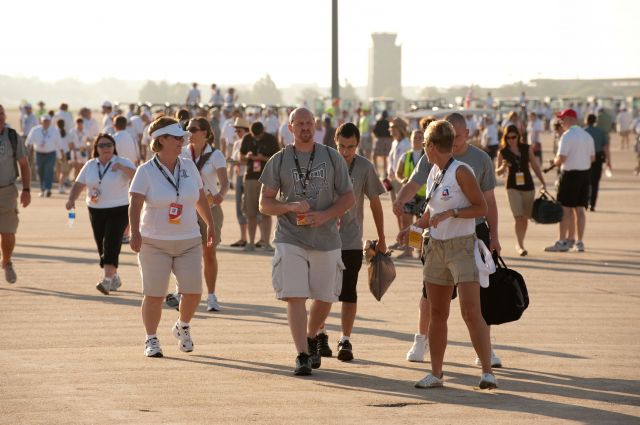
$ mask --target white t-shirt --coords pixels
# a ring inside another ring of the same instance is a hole
[[[145,123],[139,115],[135,115],[130,118],[129,123],[127,130],[130,134],[134,140],[134,141],[139,142],[145,128]]]
[[[99,133],[100,132],[98,124],[96,120],[92,118],[90,119],[83,118],[83,128],[86,135],[88,139],[94,139]]]
[[[246,173],[246,165],[244,165],[240,164],[241,156],[240,151],[242,143],[242,139],[237,139],[233,144],[231,158],[239,163],[238,167],[238,171],[237,175],[240,176],[244,176]]]
[[[622,111],[620,112],[619,112],[616,118],[617,130],[619,132],[629,131],[631,129],[631,125],[633,120],[631,116],[628,111]]]
[[[542,121],[539,119],[534,119],[536,120],[529,121],[527,125],[527,129],[528,141],[530,145],[537,143],[541,143],[541,139],[540,136],[544,128]]]
[[[52,124],[56,124],[59,120],[63,120],[65,123],[65,131],[68,132],[74,127],[74,122],[72,114],[70,112],[66,111],[59,110],[54,116],[52,122]]]
[[[226,159],[220,150],[216,149],[203,165],[200,172],[203,182],[203,187],[206,194],[217,195],[220,191],[217,170],[220,169],[226,169]],[[189,145],[183,147],[181,155],[182,158],[193,160],[192,153]],[[203,154],[206,154],[212,151],[212,147],[206,144]],[[195,158],[194,163],[198,163],[200,156]]]
[[[498,145],[499,141],[497,135],[497,127],[495,123],[486,125],[486,126],[482,132],[481,143],[483,147],[494,146]]]
[[[266,117],[262,120],[265,128],[265,132],[269,133],[275,136],[277,134],[279,127],[279,123],[277,118],[275,115],[271,115]]]
[[[176,185],[179,176],[179,197],[176,196],[176,189],[169,183],[152,158],[138,168],[131,184],[129,192],[145,195],[145,200],[142,212],[140,230],[142,236],[149,238],[163,240],[183,240],[201,237],[197,218],[196,206],[203,184],[197,169],[193,161],[179,158],[173,173],[157,160],[159,165]],[[182,213],[180,223],[174,224],[169,222],[169,211],[171,203],[178,203],[182,205]]]
[[[64,137],[63,138],[60,134],[60,144],[57,153],[57,157],[58,159],[62,159],[62,153],[59,151],[61,150],[66,154],[70,152],[69,143],[73,142],[69,132],[66,132]]]
[[[403,153],[404,153],[411,149],[411,144],[407,138],[403,138],[401,141],[393,140],[391,148],[388,157],[388,166],[387,173],[391,176],[395,176],[395,172],[397,168],[398,163]]]
[[[115,131],[113,127],[113,116],[116,115],[112,112],[109,113],[105,114],[104,113],[102,124],[102,132],[110,134],[113,134]]]
[[[129,159],[132,163],[136,163],[139,159],[139,155],[137,143],[132,138],[128,131],[122,130],[114,134],[114,138],[116,142],[116,148],[119,156],[125,158]]]
[[[200,102],[201,95],[200,90],[196,88],[193,88],[189,90],[187,97],[187,104],[190,105],[196,104]]]
[[[294,137],[288,127],[288,122],[286,122],[280,126],[279,133],[278,133],[281,139],[281,141],[284,146],[288,146],[294,142]]]
[[[101,209],[117,207],[129,204],[128,195],[130,178],[121,170],[113,170],[113,166],[117,163],[123,166],[131,169],[135,169],[134,164],[126,158],[122,158],[114,155],[109,163],[102,165],[97,158],[91,159],[84,165],[75,181],[86,185],[86,203],[88,207]],[[94,203],[90,201],[92,196],[96,189],[99,191],[98,201]],[[98,169],[103,176],[101,183]]]
[[[85,131],[80,131],[75,127],[69,134],[71,143],[73,143],[74,149],[76,153],[76,161],[80,163],[85,163],[90,155],[90,148],[86,144],[87,140],[87,136]],[[80,148],[84,148],[84,152],[82,153]],[[70,159],[74,160],[73,155]]]
[[[460,161],[454,160],[447,170],[441,183],[434,192],[427,207],[431,217],[439,213],[456,208],[460,209],[470,206],[471,204],[462,191],[456,177],[456,169],[461,166],[466,167],[473,173],[472,168],[466,164]],[[471,218],[456,218],[450,217],[439,223],[437,227],[430,227],[429,231],[430,237],[439,240],[446,240],[475,233],[475,219]],[[430,193],[435,181],[440,173],[440,169],[437,165],[433,165],[428,176],[427,183],[426,194]]]
[[[223,124],[221,132],[221,137],[225,139],[227,146],[231,146],[235,140],[235,132],[234,121],[231,119],[226,119]]]
[[[313,138],[314,142],[319,144],[323,144],[326,130],[325,128],[319,129],[321,130],[316,129]]]
[[[50,126],[46,131],[42,125],[38,125],[29,132],[26,142],[26,146],[34,146],[35,151],[38,153],[47,153],[59,151],[62,147],[62,140],[58,129]]]
[[[579,170],[588,170],[591,166],[591,156],[595,156],[595,143],[592,137],[585,130],[578,126],[574,125],[562,134],[559,142],[558,155],[562,155],[566,156],[566,161],[562,165],[561,169],[564,171]]]

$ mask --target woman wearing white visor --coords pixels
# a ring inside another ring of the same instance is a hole
[[[200,301],[202,290],[202,245],[196,211],[207,225],[206,246],[211,246],[215,238],[214,223],[200,175],[193,161],[179,158],[186,133],[176,119],[163,117],[156,120],[150,125],[151,149],[156,155],[137,169],[131,185],[129,215],[131,230],[130,246],[138,255],[143,287],[142,318],[146,330],[145,355],[149,357],[163,357],[156,333],[161,316],[162,303],[167,292],[171,273],[175,274],[179,291],[182,295],[179,307],[179,318],[172,329],[172,335],[179,340],[178,346],[181,351],[190,352],[193,348],[189,324]]]

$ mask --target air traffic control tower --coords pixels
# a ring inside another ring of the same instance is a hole
[[[401,46],[396,45],[396,40],[397,34],[389,33],[374,33],[371,35],[373,43],[369,51],[368,97],[391,97],[397,99],[402,98],[401,69]]]

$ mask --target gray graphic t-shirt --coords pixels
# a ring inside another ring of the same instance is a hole
[[[294,158],[293,146],[291,145],[281,150],[269,159],[259,180],[263,185],[280,191],[280,200],[286,202],[297,202],[306,200],[314,211],[322,211],[331,207],[337,198],[353,190],[346,163],[336,150],[316,143],[314,159],[310,170],[306,170],[312,153],[296,151],[300,167],[299,173]],[[341,245],[340,237],[335,219],[331,219],[318,228],[297,225],[296,214],[289,212],[278,217],[274,242],[279,243],[290,243],[304,248],[325,251],[340,249]],[[307,181],[305,191],[303,181]],[[309,179],[304,179],[309,172]]]
[[[364,208],[364,195],[369,199],[382,195],[385,191],[372,163],[362,156],[355,155],[351,176],[356,204],[341,217],[340,228],[339,230],[342,243],[342,250],[361,250],[363,247],[362,241],[363,233]]]
[[[460,156],[454,156],[455,159],[469,165],[473,170],[474,174],[482,192],[485,192],[494,189],[496,185],[495,171],[491,159],[486,152],[470,144],[465,153]],[[421,186],[427,182],[427,178],[432,167],[432,164],[428,162],[425,154],[419,161],[410,178],[410,181],[418,184]],[[484,217],[477,217],[476,224],[482,223],[485,221]]]

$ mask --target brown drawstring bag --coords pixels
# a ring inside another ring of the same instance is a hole
[[[364,249],[364,255],[368,265],[369,289],[375,298],[380,301],[396,277],[396,272],[395,267],[389,252],[383,254],[376,250],[377,240],[371,241],[367,240]]]

